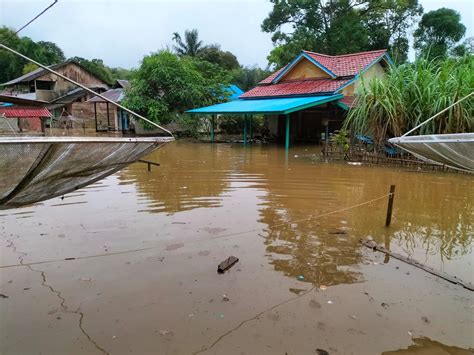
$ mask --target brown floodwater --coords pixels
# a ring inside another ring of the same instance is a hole
[[[173,142],[145,158],[162,164],[147,171],[147,165],[138,163],[87,188],[36,205],[1,212],[0,325],[0,354],[198,354],[317,354],[317,348],[333,354],[471,354],[474,347],[474,300],[472,292],[361,246],[358,239],[370,237],[387,248],[469,283],[474,283],[472,244],[474,236],[474,180],[472,175],[411,170],[399,167],[361,166],[320,161],[318,146],[294,146],[287,157],[281,147],[269,145],[209,144]],[[389,185],[397,185],[391,227],[384,228]],[[217,274],[217,265],[232,254],[241,260],[224,275]]]

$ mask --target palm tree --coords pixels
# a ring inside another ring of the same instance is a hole
[[[177,44],[173,47],[179,56],[188,56],[195,57],[201,52],[203,48],[202,43],[198,37],[198,29],[193,29],[191,30],[185,30],[184,37],[184,42],[179,33],[175,32],[173,35],[173,40]]]

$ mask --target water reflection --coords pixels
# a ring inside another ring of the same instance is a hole
[[[216,146],[177,142],[170,144],[169,149],[157,151],[146,157],[147,160],[160,163],[159,167],[152,166],[151,172],[148,172],[146,164],[134,164],[119,174],[119,178],[122,184],[135,183],[139,193],[138,197],[144,206],[142,211],[156,213],[165,212],[169,214],[200,208],[220,207],[223,193],[230,187],[228,178],[230,166],[228,152],[221,146]]]
[[[268,146],[213,145],[176,142],[146,158],[163,164],[147,172],[144,164],[136,164],[119,174],[122,184],[134,183],[139,191],[139,203],[143,206],[142,211],[172,214],[187,211],[199,218],[201,208],[223,208],[229,219],[237,220],[243,216],[257,212],[260,217],[258,222],[265,226],[262,233],[269,261],[276,270],[292,277],[304,276],[305,280],[316,284],[333,285],[360,281],[364,277],[356,270],[361,261],[361,248],[357,240],[370,236],[388,248],[410,256],[433,267],[472,282],[470,263],[474,233],[474,188],[471,175],[409,172],[404,169],[319,163],[310,158],[319,148],[294,148],[285,165],[285,152],[278,147]],[[370,205],[312,220],[301,219],[347,207],[387,194],[390,184],[397,184],[393,224],[389,229],[384,227],[387,200],[380,200]],[[240,207],[250,194],[258,197],[260,203],[252,210]],[[249,229],[237,223],[237,228],[227,232],[234,233]]]

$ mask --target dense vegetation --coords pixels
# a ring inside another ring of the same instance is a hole
[[[368,82],[363,82],[357,93],[357,106],[351,110],[345,123],[346,128],[351,127],[354,131],[372,135],[379,144],[386,136],[398,136],[402,134],[474,91],[474,56],[470,55],[460,58],[454,58],[437,61],[425,59],[419,59],[414,62],[392,67],[388,75],[383,79],[376,78]],[[474,131],[474,100],[470,98],[455,106],[429,123],[420,128],[419,133],[425,134],[465,132]]]
[[[58,64],[66,60],[63,51],[55,43],[42,41],[35,42],[28,37],[21,37],[15,34],[13,30],[6,27],[0,27],[0,42],[40,63],[46,65]],[[11,80],[36,69],[37,66],[5,50],[0,49],[0,84]],[[112,85],[116,79],[129,79],[132,71],[122,68],[111,68],[105,65],[101,59],[95,59],[89,60],[79,57],[68,58],[76,61],[102,80]]]
[[[230,81],[226,71],[214,64],[187,56],[180,57],[166,50],[157,53],[145,56],[140,67],[134,74],[131,89],[127,91],[125,104],[133,110],[158,123],[167,123],[175,119],[177,115],[190,108],[205,105],[210,105],[225,99],[224,85]]]

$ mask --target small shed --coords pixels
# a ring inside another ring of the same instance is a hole
[[[0,106],[0,131],[11,132],[12,130],[16,132],[44,132],[44,119],[52,117],[51,113],[45,107],[23,106],[7,105],[9,106]]]

